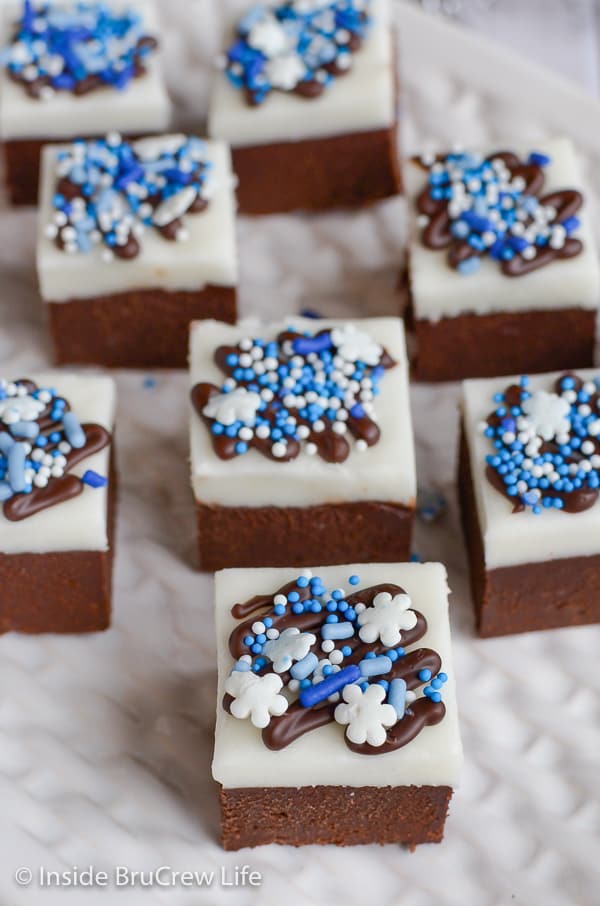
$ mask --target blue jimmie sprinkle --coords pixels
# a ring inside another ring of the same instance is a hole
[[[312,651],[301,660],[296,662],[290,669],[290,673],[293,678],[297,680],[303,680],[312,674],[318,665],[318,658]]]
[[[92,470],[87,470],[82,477],[82,482],[87,485],[95,489],[106,487],[108,484],[108,479],[104,477]]]
[[[344,686],[358,681],[361,677],[361,673],[359,667],[355,665],[349,665],[349,666],[330,676],[326,679],[304,690],[300,693],[299,700],[302,707],[309,708],[328,698],[335,693],[340,691]]]
[[[395,709],[398,719],[402,719],[404,716],[406,704],[406,697],[407,685],[404,679],[400,678],[393,678],[390,683],[388,693],[388,702]]]
[[[85,434],[78,419],[73,412],[69,411],[63,415],[63,426],[67,440],[73,448],[80,449],[84,447],[86,442]]]
[[[378,676],[387,673],[391,670],[393,665],[391,659],[383,654],[372,658],[366,658],[359,663],[360,674],[364,677]]]
[[[354,635],[354,628],[351,622],[341,622],[336,623],[326,623],[322,628],[321,633],[323,640],[340,640],[349,638]]]

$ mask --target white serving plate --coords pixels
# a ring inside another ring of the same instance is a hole
[[[69,891],[15,886],[16,868],[61,870],[85,867],[217,871],[212,888],[129,887],[118,892],[122,904],[247,904],[305,906],[327,902],[384,906],[506,906],[595,906],[598,901],[598,876],[599,627],[583,628],[481,642],[475,639],[453,483],[457,424],[457,386],[413,388],[420,484],[440,488],[450,496],[448,517],[432,527],[418,525],[416,547],[425,559],[441,559],[449,566],[458,691],[466,758],[464,781],[452,804],[444,844],[408,853],[396,847],[265,849],[224,854],[218,844],[218,806],[210,769],[215,702],[212,580],[195,572],[194,514],[188,485],[187,377],[180,373],[157,374],[155,388],[144,386],[145,374],[117,372],[120,426],[118,436],[121,485],[113,630],[103,635],[77,638],[7,636],[0,638],[0,900],[2,906],[113,903],[113,889]],[[532,141],[565,131],[573,133],[583,154],[594,202],[600,195],[600,106],[564,81],[469,34],[397,2],[404,80],[405,144],[411,149],[450,142]],[[239,231],[242,251],[242,312],[268,315],[311,306],[330,316],[390,313],[395,307],[394,287],[404,234],[403,201],[393,200],[356,215],[242,220]],[[0,359],[3,371],[20,376],[48,366],[50,353],[33,273],[34,212],[3,211],[0,220]],[[218,47],[219,20],[242,1],[172,0],[164,11],[167,63],[182,122],[199,126],[206,108],[208,65]],[[245,863],[264,875],[261,889],[222,887],[219,872]]]

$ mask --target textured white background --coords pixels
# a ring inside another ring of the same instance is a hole
[[[466,758],[465,780],[452,805],[445,843],[409,854],[395,847],[266,849],[226,855],[219,849],[217,795],[210,776],[215,687],[211,580],[194,571],[194,519],[187,478],[186,379],[182,374],[157,374],[155,388],[145,387],[143,373],[118,374],[121,495],[113,629],[104,635],[76,638],[28,638],[9,635],[0,639],[0,906],[75,904],[253,904],[302,906],[329,902],[386,906],[541,906],[598,904],[599,788],[598,627],[480,642],[475,639],[453,486],[457,388],[414,388],[413,397],[421,485],[442,488],[449,496],[449,513],[436,527],[418,526],[416,547],[425,558],[445,560],[450,570],[455,651]],[[413,149],[426,142],[535,140],[569,126],[579,140],[595,196],[599,194],[600,141],[598,107],[563,84],[473,40],[422,20],[398,6],[403,32],[406,143]],[[332,315],[390,312],[403,239],[403,202],[397,199],[355,216],[283,217],[240,223],[243,310],[273,315],[310,306]],[[20,376],[47,364],[49,352],[33,271],[34,213],[2,211],[0,222],[0,360],[6,373]],[[212,870],[247,862],[265,875],[262,890],[172,890],[80,891],[19,890],[12,881],[15,868],[128,867]],[[217,48],[218,13],[230,4],[209,0],[169,0],[164,17],[170,82],[184,121],[197,125],[206,108],[208,62]]]

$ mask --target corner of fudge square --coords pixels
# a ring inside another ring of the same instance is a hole
[[[427,154],[405,161],[405,180],[410,216],[409,264],[405,280],[409,297],[407,319],[415,341],[414,373],[423,381],[446,381],[520,373],[534,373],[593,366],[598,302],[600,298],[600,272],[596,245],[591,230],[587,197],[576,152],[570,139],[558,138],[533,148],[460,149]]]
[[[218,693],[213,775],[220,788],[223,848],[232,850],[272,843],[295,845],[326,844],[341,845],[400,843],[412,849],[421,843],[442,841],[450,798],[458,783],[462,761],[450,643],[447,575],[441,564],[376,564],[372,563],[310,569],[241,569],[219,571],[216,578]]]
[[[466,381],[463,386],[459,490],[478,633],[485,637],[600,622],[600,371],[573,369],[567,372]]]
[[[378,318],[353,321],[292,317],[266,325],[250,318],[233,326],[205,321],[192,325],[190,351],[191,412],[191,478],[197,509],[200,564],[205,571],[238,566],[275,566],[374,560],[409,560],[416,499],[416,475],[404,331],[400,318]]]
[[[26,633],[80,633],[106,629],[110,622],[114,524],[116,495],[116,475],[112,435],[115,409],[115,387],[109,378],[51,372],[15,379],[0,378],[0,614],[0,632],[16,631]]]

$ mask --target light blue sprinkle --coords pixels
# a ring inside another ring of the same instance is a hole
[[[39,426],[37,422],[33,421],[24,421],[13,423],[10,427],[11,434],[15,437],[21,437],[29,440],[34,439],[39,435]]]
[[[358,665],[362,676],[365,677],[370,677],[384,674],[388,672],[392,669],[392,661],[387,655],[380,655],[375,657],[362,660]]]
[[[79,421],[73,412],[69,411],[64,414],[63,419],[63,426],[67,440],[74,449],[80,449],[84,447],[86,442],[86,437]]]
[[[328,623],[324,624],[321,630],[321,635],[324,640],[337,640],[349,638],[354,635],[354,628],[352,623],[348,622],[343,622],[339,623]]]
[[[25,475],[25,463],[26,459],[25,446],[21,443],[14,443],[9,450],[7,455],[8,463],[8,470],[7,477],[10,485],[14,493],[19,493],[24,491],[26,486]]]
[[[310,652],[303,658],[294,664],[290,670],[290,673],[293,678],[300,681],[310,676],[318,666],[318,659],[315,653]]]
[[[404,715],[406,706],[406,696],[407,686],[405,680],[401,678],[394,678],[390,683],[388,694],[388,702],[395,709],[398,719],[402,719]]]

